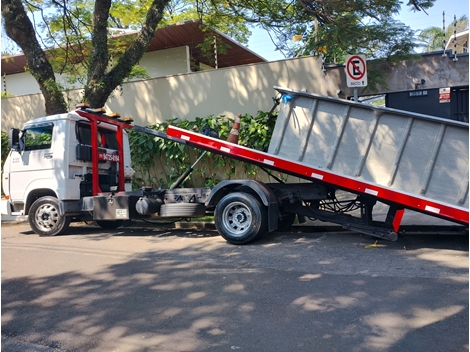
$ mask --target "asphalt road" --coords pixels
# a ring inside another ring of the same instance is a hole
[[[469,307],[468,236],[403,236],[396,242],[378,241],[375,247],[367,248],[376,241],[370,237],[352,233],[278,233],[247,246],[232,246],[211,231],[124,228],[113,231],[73,226],[67,235],[48,238],[34,235],[26,224],[2,225],[2,294],[1,299],[2,351],[319,351],[446,351],[469,351]]]

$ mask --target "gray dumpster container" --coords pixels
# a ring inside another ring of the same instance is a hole
[[[269,153],[274,155],[333,173],[370,182],[416,196],[462,208],[468,208],[469,168],[469,145],[468,124],[444,119],[387,108],[379,108],[364,104],[278,87],[274,88],[284,96],[269,148]]]

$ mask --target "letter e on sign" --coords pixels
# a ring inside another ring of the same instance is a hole
[[[347,87],[363,87],[367,86],[367,68],[366,59],[364,55],[347,55],[346,58],[345,70],[347,81]]]

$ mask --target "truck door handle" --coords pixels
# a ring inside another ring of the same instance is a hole
[[[52,159],[53,158],[53,154],[51,153],[47,153],[49,154],[45,154],[44,157],[46,159]]]

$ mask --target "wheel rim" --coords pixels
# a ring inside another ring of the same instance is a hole
[[[59,213],[57,208],[50,204],[44,204],[38,208],[35,214],[35,220],[36,224],[41,231],[47,232],[52,230],[56,225],[59,220]]]
[[[228,229],[234,237],[239,237],[245,234],[249,230],[253,220],[252,212],[244,203],[238,202],[234,202],[227,206],[224,210],[222,216],[223,223],[226,229]]]

